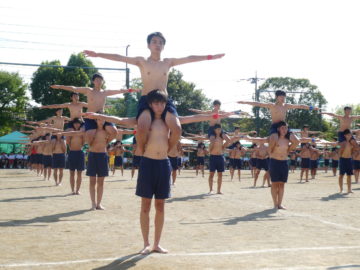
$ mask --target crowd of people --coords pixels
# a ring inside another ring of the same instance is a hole
[[[100,53],[85,50],[84,54],[89,57],[99,57],[115,61],[125,62],[139,67],[144,89],[103,90],[104,78],[100,73],[95,73],[91,80],[93,87],[81,87],[58,85],[50,86],[55,91],[62,90],[71,92],[71,103],[41,106],[45,109],[56,109],[56,116],[40,121],[28,121],[24,126],[32,129],[28,146],[29,168],[48,180],[53,176],[56,185],[61,186],[63,179],[63,171],[67,165],[70,172],[70,184],[72,194],[79,195],[82,181],[82,172],[86,170],[86,174],[89,178],[91,206],[91,210],[103,210],[104,179],[109,175],[109,166],[113,175],[118,168],[123,175],[124,153],[132,153],[132,178],[138,168],[136,195],[141,197],[140,223],[144,244],[141,254],[153,252],[167,253],[168,251],[159,245],[164,221],[165,200],[171,196],[171,185],[175,185],[184,153],[192,151],[196,154],[196,174],[200,173],[205,176],[206,157],[208,156],[209,177],[208,175],[209,195],[222,194],[223,174],[227,166],[224,155],[229,155],[230,179],[236,177],[240,182],[246,156],[254,179],[253,187],[256,186],[261,170],[265,170],[262,186],[271,187],[271,194],[276,211],[286,209],[282,202],[289,171],[294,171],[297,158],[301,158],[301,182],[305,174],[305,182],[309,181],[308,172],[315,178],[319,157],[323,155],[326,167],[332,158],[332,168],[340,166],[339,187],[343,192],[343,177],[347,174],[347,192],[351,193],[351,176],[353,172],[353,162],[359,159],[359,146],[350,131],[352,121],[360,118],[351,114],[351,108],[345,108],[345,115],[328,114],[340,120],[339,137],[337,142],[321,142],[326,150],[320,151],[316,145],[320,140],[305,125],[299,134],[291,131],[286,122],[287,110],[319,110],[312,106],[286,103],[286,92],[276,90],[274,103],[238,101],[238,104],[245,104],[269,109],[273,121],[267,137],[257,137],[254,131],[242,131],[235,127],[233,132],[226,132],[221,125],[221,119],[229,117],[240,118],[239,114],[247,118],[247,113],[224,112],[220,108],[222,103],[218,100],[214,101],[212,110],[206,111],[189,108],[194,114],[187,116],[178,116],[173,100],[169,98],[166,90],[169,71],[174,66],[194,62],[221,59],[225,54],[197,56],[190,56],[182,58],[160,58],[166,41],[162,33],[156,32],[148,35],[147,42],[150,53],[150,57],[131,57],[114,54]],[[123,118],[105,115],[104,110],[107,97],[115,94],[141,92],[136,118]],[[183,137],[199,142],[197,147],[181,144],[182,134],[182,125],[209,120],[209,128],[207,134],[187,134]],[[149,239],[150,209],[153,199],[155,207],[155,235],[152,248]],[[124,134],[134,134],[133,144],[129,147],[123,147],[122,140]],[[79,101],[79,93],[87,96],[87,103]],[[69,109],[70,117],[62,116],[64,108]],[[242,146],[242,139],[253,145],[247,148]],[[84,145],[88,146],[87,158],[83,150]],[[326,151],[327,147],[335,148],[332,152]],[[215,174],[217,178],[217,185],[214,189]],[[87,108],[87,112],[83,113],[83,108]]]

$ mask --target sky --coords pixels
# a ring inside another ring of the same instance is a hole
[[[162,57],[182,57],[190,55],[203,55],[225,53],[225,57],[219,60],[205,61],[175,67],[182,72],[186,81],[192,82],[211,99],[220,99],[225,110],[243,109],[248,111],[250,106],[235,104],[237,100],[252,100],[255,86],[245,79],[254,77],[256,72],[260,78],[279,77],[305,78],[318,87],[328,101],[327,110],[331,111],[344,104],[357,104],[358,93],[357,84],[360,60],[359,51],[360,47],[358,5],[356,0],[328,1],[312,0],[276,0],[222,1],[204,0],[190,1],[137,0],[125,1],[118,0],[86,1],[1,0],[0,5],[0,62],[7,62],[39,64],[43,61],[60,60],[64,66],[72,53],[77,53],[86,49],[100,52],[115,53],[124,55],[129,44],[128,56],[149,56],[145,37],[150,33],[156,31],[162,32],[167,40]],[[125,73],[121,71],[101,71],[105,77],[107,89],[122,89],[125,84]],[[35,67],[0,65],[0,70],[17,72],[29,83]],[[126,68],[124,63],[95,58],[90,58],[96,67]],[[129,66],[131,71],[130,78],[141,77],[137,66]]]

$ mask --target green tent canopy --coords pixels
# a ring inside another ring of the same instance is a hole
[[[122,144],[126,145],[130,145],[133,144],[133,140],[134,136],[132,136],[128,138],[122,140]]]
[[[16,153],[23,152],[24,148],[24,145],[20,143],[28,142],[29,138],[26,134],[16,131],[13,132],[8,134],[4,136],[0,137],[0,153],[4,152],[8,154],[11,153]]]

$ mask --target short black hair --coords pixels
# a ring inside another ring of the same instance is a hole
[[[213,128],[214,130],[218,128],[221,128],[221,124],[218,124],[218,123],[214,125]]]
[[[235,127],[234,130],[239,130],[241,128],[239,127]]]
[[[281,96],[286,96],[286,92],[281,90],[277,90],[275,93],[275,95],[276,97]]]
[[[353,109],[349,106],[345,106],[344,108],[344,112],[346,110],[351,110]]]
[[[162,33],[160,32],[154,32],[150,34],[147,37],[147,44],[151,44],[150,43],[153,37],[160,37],[163,41],[164,45],[166,44],[166,40]]]
[[[102,74],[98,72],[94,74],[93,75],[91,81],[93,81],[97,78],[102,78],[100,79],[104,80],[104,78]]]
[[[351,131],[349,129],[345,129],[343,132],[343,135],[351,134]]]
[[[168,99],[168,97],[164,92],[159,90],[160,89],[156,89],[151,91],[147,94],[147,102],[149,105],[155,102],[160,102],[167,103]]]
[[[303,129],[308,128],[309,128],[309,125],[305,124],[303,127]]]
[[[84,122],[82,121],[78,118],[74,118],[72,121],[73,124],[77,123],[81,124]]]
[[[213,103],[214,107],[216,105],[221,105],[221,102],[218,100],[214,100]]]
[[[75,92],[71,92],[70,97],[72,98],[74,95],[79,96],[79,93]]]

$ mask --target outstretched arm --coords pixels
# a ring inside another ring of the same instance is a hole
[[[70,136],[68,137],[75,136],[81,136],[85,134],[85,131],[70,131],[66,132],[58,132],[54,133],[54,135],[58,134],[64,136]]]
[[[219,114],[215,114],[211,115],[207,114],[202,114],[186,116],[179,116],[180,123],[183,124],[187,124],[196,122],[209,121],[213,119],[216,119],[221,118],[219,119],[230,117],[228,116],[233,115],[233,112],[228,112],[230,113]]]
[[[128,63],[134,65],[139,66],[141,62],[145,60],[143,57],[130,57],[124,56],[117,54],[99,53],[97,53],[93,51],[88,50],[84,50],[83,52],[85,56],[90,57],[98,57],[110,60]]]
[[[237,103],[241,104],[245,104],[250,105],[257,107],[269,108],[274,105],[271,103],[254,102],[248,101],[238,101]]]
[[[113,116],[108,116],[96,113],[86,112],[87,113],[82,113],[82,116],[85,118],[94,119],[98,119],[118,124],[129,126],[135,126],[137,123],[136,118],[121,118]]]
[[[189,110],[188,108],[189,111],[200,114],[205,114],[212,113],[212,111],[210,110],[202,110],[190,108]]]
[[[119,90],[106,90],[105,93],[106,96],[110,96],[113,95],[126,93],[141,92],[141,90],[137,89],[123,89]]]
[[[53,89],[57,89],[69,91],[78,93],[87,94],[91,89],[92,88],[86,87],[76,87],[72,86],[56,85],[51,85],[50,87]]]
[[[66,103],[62,104],[59,104],[45,105],[38,108],[42,109],[51,109],[62,108],[66,108],[68,107],[70,103]]]
[[[320,108],[311,106],[299,104],[289,104],[287,103],[286,105],[287,109],[297,109],[312,110],[320,110],[318,109]]]
[[[339,119],[343,117],[340,115],[339,115],[332,113],[325,112],[321,112],[321,114],[328,115]]]
[[[170,65],[171,67],[174,66],[188,63],[195,62],[203,61],[208,60],[213,60],[222,58],[225,54],[215,54],[217,55],[212,55],[196,56],[194,55],[186,57],[180,58],[173,58],[165,59],[169,61],[170,61]]]

